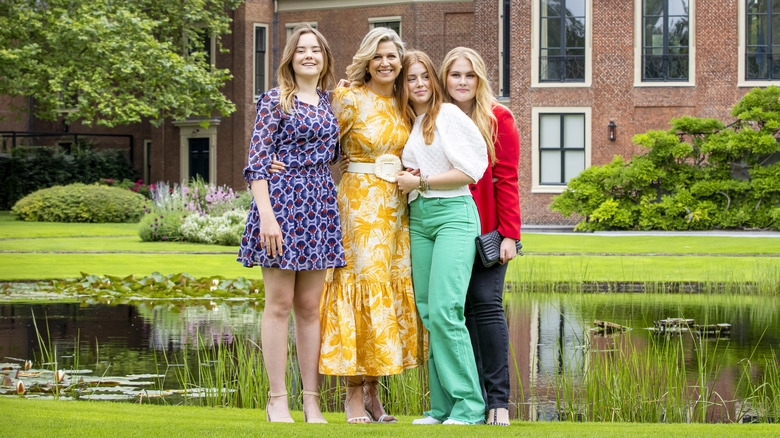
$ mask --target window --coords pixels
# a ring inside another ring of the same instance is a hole
[[[585,78],[585,44],[586,36],[585,27],[586,21],[585,12],[585,0],[540,0],[541,4],[540,27],[540,52],[539,56],[540,80],[561,82],[572,81],[583,82]]]
[[[502,0],[499,4],[500,9],[499,16],[499,48],[499,96],[504,97],[510,97],[510,44],[510,37],[511,21],[510,10],[511,0]]]
[[[389,28],[393,30],[401,37],[401,16],[396,16],[394,17],[385,17],[369,18],[369,26],[371,30],[378,27],[384,27]]]
[[[687,87],[695,85],[696,68],[695,61],[695,15],[696,0],[635,0],[634,49],[634,87]]]
[[[532,4],[532,60],[532,87],[591,87],[592,17],[592,0],[534,0]]]
[[[689,75],[689,0],[643,0],[642,23],[642,81],[688,81]]]
[[[191,41],[188,41],[188,55],[193,56],[195,55],[200,56],[203,64],[207,69],[213,69],[215,62],[214,57],[216,41],[209,29],[201,28],[194,31],[194,35]]]
[[[532,151],[533,169],[532,173],[533,181],[532,191],[542,193],[559,193],[564,190],[569,180],[577,175],[590,165],[590,140],[591,108],[533,108],[532,112],[533,134],[533,147]]]
[[[748,0],[746,12],[746,47],[745,80],[775,80],[780,79],[780,0]]]
[[[267,27],[265,26],[255,24],[255,30],[254,53],[254,94],[257,98],[267,90]]]

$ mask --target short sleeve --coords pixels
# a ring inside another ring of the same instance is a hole
[[[279,128],[281,120],[281,112],[279,106],[279,100],[278,89],[272,89],[260,96],[257,105],[257,114],[250,142],[248,162],[243,172],[244,178],[249,184],[252,180],[270,179],[269,169],[273,155],[276,151]]]
[[[338,120],[340,131],[339,137],[342,138],[350,131],[354,124],[357,114],[357,110],[356,101],[354,93],[350,88],[344,87],[340,87],[333,91],[333,98],[331,104],[332,109]]]
[[[453,167],[463,172],[475,181],[479,181],[488,166],[487,147],[483,138],[478,128],[468,116],[455,106],[451,104],[443,104],[437,122],[437,130],[443,141],[445,155]]]

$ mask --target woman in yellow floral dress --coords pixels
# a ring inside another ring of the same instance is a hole
[[[386,28],[376,28],[367,34],[347,71],[351,87],[336,89],[332,105],[339,122],[342,153],[350,159],[350,166],[341,179],[338,194],[338,200],[347,267],[334,269],[328,276],[320,305],[322,333],[322,341],[319,370],[321,374],[348,376],[345,409],[348,423],[382,422],[396,422],[395,418],[386,414],[378,395],[378,377],[396,374],[421,364],[425,357],[424,330],[416,310],[411,275],[407,199],[397,188],[394,182],[382,179],[370,171],[376,158],[389,153],[399,158],[410,130],[402,118],[396,101],[395,84],[400,72],[404,46],[396,32]]]

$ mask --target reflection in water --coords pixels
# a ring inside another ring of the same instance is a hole
[[[777,351],[780,339],[780,317],[777,297],[718,295],[574,294],[535,294],[513,293],[506,296],[505,302],[515,366],[510,372],[514,386],[512,395],[519,417],[541,420],[555,418],[558,414],[548,405],[545,409],[535,403],[555,400],[553,389],[561,381],[555,377],[565,374],[567,378],[580,378],[593,355],[598,353],[601,357],[620,358],[620,350],[633,349],[644,352],[653,345],[663,344],[662,339],[650,330],[654,321],[671,317],[691,318],[702,324],[728,323],[733,326],[728,337],[715,336],[702,338],[688,334],[673,339],[673,345],[682,348],[682,362],[678,365],[685,368],[689,382],[694,384],[703,364],[718,367],[718,375],[710,390],[727,399],[734,399],[740,379],[744,377],[741,361],[749,357],[754,365],[753,377],[760,376],[766,358],[772,357],[772,349]],[[629,327],[630,331],[608,337],[596,336],[592,330],[595,319],[609,321]],[[716,412],[713,419],[722,421],[721,415]]]
[[[733,325],[728,338],[711,337],[699,340],[689,335],[677,338],[676,345],[683,350],[679,366],[685,368],[689,382],[695,382],[701,363],[716,360],[719,372],[711,390],[728,400],[744,398],[744,394],[737,394],[739,381],[744,376],[741,361],[750,357],[752,378],[761,376],[763,360],[779,349],[780,324],[779,299],[774,297],[723,295],[641,294],[543,294],[509,293],[505,300],[514,365],[510,366],[515,414],[525,419],[544,420],[556,419],[558,414],[550,401],[555,399],[555,390],[562,378],[578,380],[587,369],[604,358],[619,358],[626,348],[644,351],[661,343],[649,329],[656,320],[676,317],[691,318],[702,324],[727,323]],[[75,303],[0,303],[0,362],[19,364],[28,358],[40,366],[41,350],[32,321],[33,313],[45,346],[57,346],[59,368],[68,369],[78,360],[80,368],[90,368],[96,376],[126,376],[132,374],[168,374],[158,387],[171,389],[178,383],[170,369],[182,355],[197,348],[233,344],[237,335],[258,346],[261,310],[253,304],[229,302],[194,304],[148,302],[136,305],[114,305]],[[596,337],[591,330],[595,319],[612,322],[631,328],[628,332],[610,337]],[[715,413],[708,421],[722,421],[728,413]]]

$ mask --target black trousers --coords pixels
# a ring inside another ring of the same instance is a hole
[[[504,281],[508,264],[496,264],[488,268],[484,267],[478,255],[475,260],[468,289],[465,310],[466,323],[471,339],[483,394],[487,410],[498,408],[508,408],[510,389],[509,364],[509,340],[508,329],[503,307],[503,299]]]

